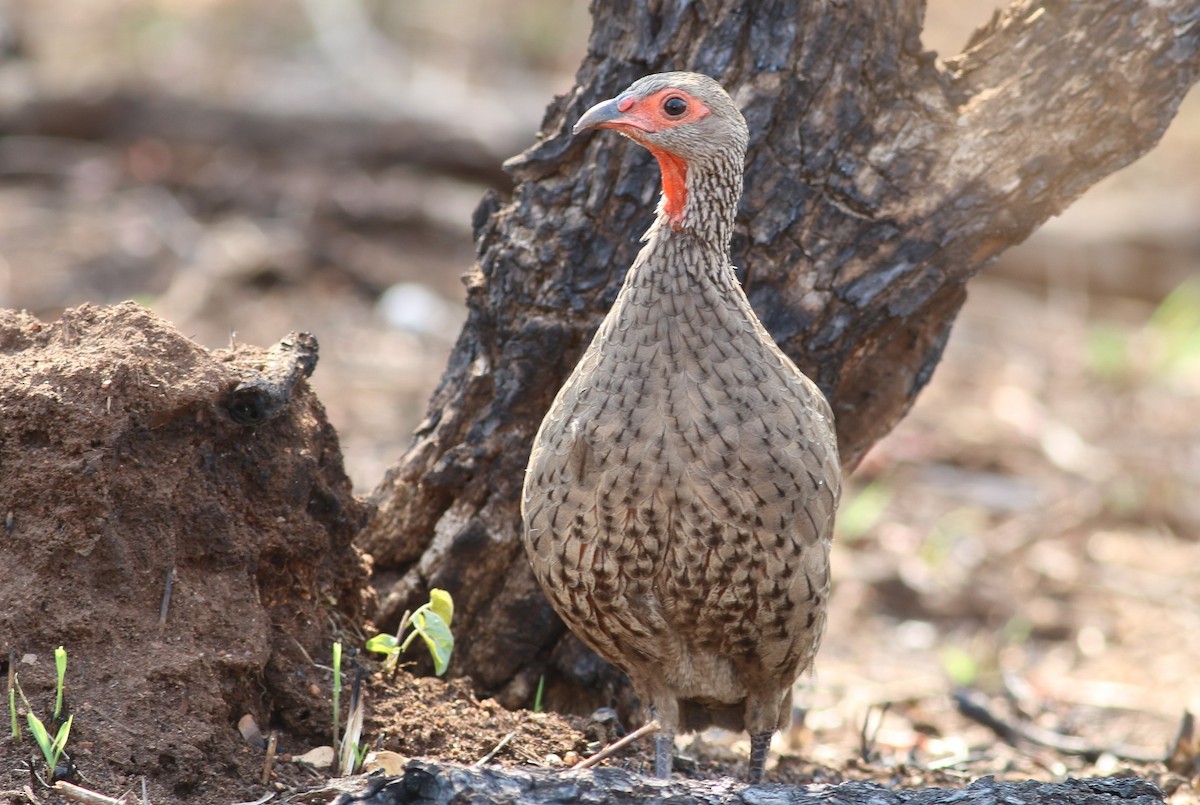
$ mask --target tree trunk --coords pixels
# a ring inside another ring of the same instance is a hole
[[[478,263],[467,278],[470,315],[413,444],[374,493],[379,508],[361,543],[373,554],[384,599],[380,622],[393,623],[437,585],[455,595],[457,646],[452,668],[510,705],[527,702],[547,664],[586,686],[599,665],[568,649],[550,656],[565,631],[532,578],[522,549],[518,497],[531,440],[554,395],[612,302],[651,219],[659,187],[657,170],[646,150],[607,136],[570,136],[570,126],[590,104],[615,95],[640,75],[677,68],[706,72],[721,81],[744,111],[751,128],[746,185],[732,251],[750,300],[774,339],[831,398],[847,471],[903,416],[936,367],[971,275],[1100,180],[1155,145],[1200,70],[1200,10],[1194,0],[1097,0],[1088,3],[1018,2],[976,32],[964,53],[942,63],[921,47],[921,0],[846,0],[839,2],[700,0],[688,3],[625,0],[593,4],[594,29],[575,90],[550,104],[538,144],[506,165],[518,183],[511,198],[486,197],[475,215]]]

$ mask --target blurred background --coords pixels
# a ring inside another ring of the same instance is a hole
[[[269,346],[290,330],[311,330],[321,342],[321,360],[313,382],[341,439],[357,490],[367,493],[406,447],[465,315],[460,277],[473,261],[470,216],[484,189],[509,186],[498,164],[532,143],[547,101],[570,88],[590,24],[579,0],[255,0],[0,0],[0,304],[52,319],[67,306],[138,299],[207,347],[235,340]],[[1100,746],[1130,743],[1159,750],[1172,738],[1183,707],[1200,705],[1200,97],[1194,90],[1159,146],[1135,165],[1111,177],[976,279],[942,364],[907,420],[869,455],[844,497],[835,557],[836,589],[829,633],[809,695],[809,728],[820,736],[853,729],[885,703],[874,744],[897,750],[936,740],[943,756],[968,753],[972,738],[944,695],[950,682],[992,691],[1048,729],[1087,735]],[[973,0],[930,2],[924,45],[949,57],[997,5]]]

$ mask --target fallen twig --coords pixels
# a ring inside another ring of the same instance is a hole
[[[878,705],[879,716],[875,722],[874,729],[870,728],[872,716],[876,709],[875,705],[869,706],[863,717],[859,738],[860,742],[859,750],[861,761],[869,763],[874,752],[874,747],[886,715],[891,705],[890,701]]]
[[[961,690],[955,692],[953,697],[959,713],[993,730],[1001,740],[1018,747],[1023,742],[1051,749],[1063,754],[1082,757],[1089,762],[1095,762],[1101,755],[1108,754],[1123,760],[1138,762],[1155,762],[1163,760],[1163,752],[1121,744],[1104,747],[1096,746],[1082,738],[1053,732],[1028,724],[1011,722],[991,712],[982,696],[973,691]]]
[[[1026,679],[1010,671],[1003,671],[1001,678],[1005,696],[1014,709],[1023,719],[1032,720],[1035,713],[1043,708],[1041,700],[1032,686]]]
[[[328,671],[332,671],[332,667],[319,665],[315,662],[301,643],[293,636],[289,634],[289,637],[305,659],[309,664],[317,668]]]
[[[53,787],[68,799],[90,805],[123,805],[122,800],[111,797],[62,781],[57,781]]]
[[[963,753],[937,759],[924,764],[924,768],[930,771],[949,770],[957,766],[969,765],[976,762],[990,759],[992,755],[985,753],[972,754],[970,753]]]
[[[268,741],[264,763],[262,777],[262,783],[264,786],[269,785],[277,751],[277,733],[272,730]]]
[[[641,727],[602,749],[594,755],[582,761],[572,769],[577,770],[582,770],[590,768],[619,751],[641,737],[659,729],[659,724],[656,719],[652,719]]]
[[[474,762],[473,766],[481,766],[495,757],[498,752],[506,746],[516,735],[517,731],[513,730],[503,737],[494,748],[481,758]]]

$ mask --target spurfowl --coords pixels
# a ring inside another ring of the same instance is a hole
[[[535,439],[523,489],[524,540],[538,581],[561,617],[584,642],[628,674],[641,701],[659,721],[654,768],[658,777],[670,776],[675,730],[691,731],[714,725],[751,733],[750,781],[760,781],[772,733],[790,723],[792,684],[814,659],[826,621],[831,530],[840,491],[840,469],[831,409],[820,391],[780,350],[755,316],[731,266],[729,244],[741,188],[748,129],[743,117],[721,86],[707,76],[678,72],[643,77],[615,98],[592,107],[573,131],[612,128],[649,149],[661,166],[663,191],[657,214],[613,307],[553,403]]]

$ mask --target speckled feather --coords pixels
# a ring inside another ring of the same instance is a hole
[[[555,608],[580,639],[628,674],[643,702],[653,707],[665,729],[700,729],[711,723],[768,733],[788,722],[791,685],[813,660],[823,632],[829,585],[829,545],[840,488],[840,472],[831,409],[817,387],[780,351],[755,316],[730,264],[728,243],[740,190],[746,135],[742,117],[716,82],[689,74],[665,74],[636,82],[628,92],[646,95],[663,86],[684,86],[714,109],[708,121],[729,129],[714,139],[712,128],[672,131],[671,149],[687,159],[687,204],[681,221],[669,221],[661,211],[614,304],[580,362],[557,396],[535,439],[523,492],[526,545],[536,576]]]

